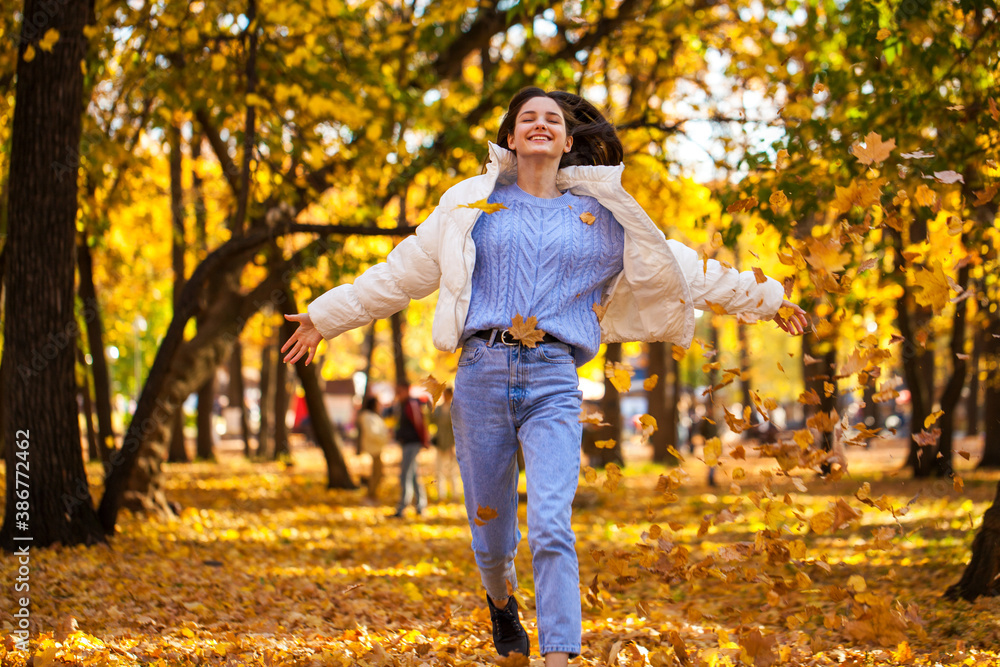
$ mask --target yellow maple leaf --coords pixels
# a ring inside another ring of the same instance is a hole
[[[588,225],[592,225],[596,220],[595,216],[591,213],[587,211],[579,215],[581,221]]]
[[[51,52],[54,46],[58,41],[60,36],[59,31],[53,28],[48,29],[39,42],[39,48],[46,52]]]
[[[859,143],[852,144],[851,151],[862,164],[869,165],[873,163],[881,163],[885,161],[891,152],[896,146],[895,139],[890,139],[883,142],[880,135],[874,132],[871,132],[863,138],[864,147]]]
[[[525,321],[519,313],[512,318],[512,325],[509,329],[512,336],[527,347],[533,348],[545,337],[545,332],[536,328],[537,320],[535,316],[531,316]]]
[[[931,307],[935,314],[939,314],[947,304],[950,296],[950,286],[940,263],[935,262],[930,269],[920,269],[911,274],[916,291],[914,297],[918,304]]]
[[[829,273],[835,273],[844,271],[846,262],[850,259],[849,255],[841,252],[842,244],[839,239],[831,237],[823,238],[816,238],[810,237],[805,244],[809,253],[805,256],[806,262],[815,269]]]
[[[625,393],[631,390],[631,379],[632,371],[631,366],[618,362],[612,363],[608,362],[605,367],[605,377],[609,379],[614,387],[621,393]]]
[[[465,208],[481,210],[487,214],[491,214],[501,210],[505,210],[508,208],[501,203],[489,203],[487,199],[483,199],[476,202],[468,204],[460,204],[455,208]]]
[[[480,506],[477,507],[476,517],[474,519],[475,524],[479,526],[483,526],[490,521],[498,516],[497,512],[494,508],[487,506]]]
[[[428,375],[420,384],[425,387],[432,397],[431,406],[436,405],[444,391],[446,384],[438,381],[433,375]]]

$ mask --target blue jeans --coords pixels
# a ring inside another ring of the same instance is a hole
[[[427,505],[427,498],[425,489],[418,476],[417,461],[417,456],[421,450],[422,446],[418,441],[411,443],[403,443],[400,480],[400,498],[397,508],[397,513],[402,514],[408,504],[413,502],[418,513],[423,513]]]
[[[506,345],[473,337],[465,343],[459,360],[452,409],[456,448],[472,536],[472,547],[487,594],[501,600],[518,587],[513,563],[519,540],[516,454],[519,440],[526,460],[528,540],[531,549],[540,651],[579,654],[581,646],[581,612],[579,570],[571,521],[571,505],[579,481],[582,426],[579,420],[582,396],[570,346],[560,343],[542,343],[533,348]],[[498,514],[491,519],[479,509],[489,507]]]

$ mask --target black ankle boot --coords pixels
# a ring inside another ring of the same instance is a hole
[[[507,605],[502,609],[496,607],[491,598],[487,595],[492,624],[494,644],[499,655],[506,656],[513,652],[518,652],[525,656],[530,656],[530,646],[529,637],[520,622],[517,603],[513,596],[509,597]]]

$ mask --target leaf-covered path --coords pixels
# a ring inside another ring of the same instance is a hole
[[[748,457],[738,493],[731,486],[732,465],[718,475],[723,487],[706,487],[704,464],[689,457],[681,475],[643,463],[627,467],[620,481],[601,472],[582,480],[575,511],[584,613],[584,654],[574,662],[585,665],[872,664],[997,664],[997,653],[983,652],[1000,644],[1000,604],[994,600],[948,603],[939,594],[959,577],[974,533],[997,480],[967,473],[961,494],[948,482],[921,482],[864,472],[865,452],[851,451],[852,473],[836,482],[766,476],[775,466]],[[10,637],[1,651],[3,665],[496,665],[463,506],[455,503],[432,504],[423,519],[389,520],[395,485],[387,482],[380,507],[364,505],[362,492],[326,491],[321,457],[315,449],[298,449],[293,467],[223,457],[223,463],[168,466],[169,493],[185,508],[177,521],[159,522],[128,514],[110,546],[32,551],[30,564],[31,652],[14,651]],[[523,614],[537,652],[530,558],[525,540],[518,556]],[[2,568],[6,609],[13,609],[17,559],[5,557]],[[2,620],[5,637],[14,629],[10,610]]]

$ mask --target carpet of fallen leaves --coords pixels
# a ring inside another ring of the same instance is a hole
[[[791,479],[747,444],[745,461],[728,459],[719,470],[717,487],[706,486],[706,465],[689,455],[680,470],[633,462],[622,471],[585,471],[575,505],[584,617],[582,665],[1000,665],[1000,602],[988,598],[972,603],[944,601],[940,593],[957,580],[968,557],[972,537],[993,494],[997,477],[960,470],[965,485],[949,480],[916,481],[894,472],[903,454],[885,445],[848,451],[850,472],[837,481],[820,480],[810,472]],[[2,616],[2,665],[22,665],[542,665],[537,653],[528,661],[498,661],[492,649],[489,620],[470,548],[465,508],[457,502],[433,503],[422,518],[388,519],[396,491],[391,460],[380,505],[365,505],[363,491],[326,490],[322,457],[314,448],[298,447],[292,465],[249,462],[229,453],[219,462],[166,466],[168,492],[185,509],[170,521],[124,513],[115,538],[106,546],[34,550],[30,565],[32,635],[28,652],[13,649],[11,610]],[[522,614],[537,651],[530,555],[525,540],[518,555]],[[5,608],[12,610],[16,558],[2,560]],[[100,493],[100,470],[90,467],[95,494]],[[421,457],[422,470],[431,473],[431,452]],[[365,473],[365,460],[351,460],[356,473]]]

